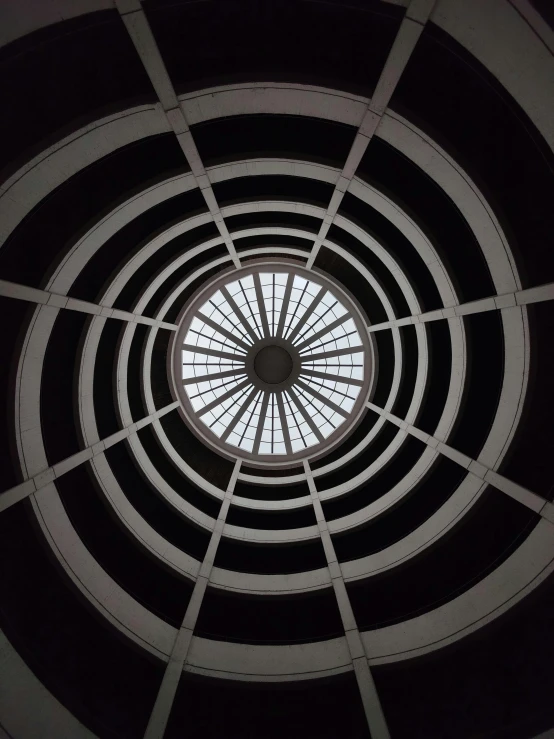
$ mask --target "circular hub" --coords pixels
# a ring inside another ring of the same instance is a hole
[[[275,345],[270,345],[261,349],[256,355],[254,362],[254,370],[259,379],[266,383],[271,385],[283,383],[291,374],[293,366],[293,360],[289,353],[282,347]]]

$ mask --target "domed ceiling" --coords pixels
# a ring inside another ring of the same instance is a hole
[[[47,4],[8,1],[0,9],[0,75],[3,93],[0,211],[0,300],[2,310],[0,553],[0,737],[24,738],[345,737],[384,739],[529,739],[553,727],[554,515],[552,474],[554,375],[554,126],[554,38],[548,6],[524,0],[189,0],[52,0]]]

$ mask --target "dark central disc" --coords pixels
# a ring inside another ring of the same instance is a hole
[[[257,376],[264,382],[268,384],[280,384],[286,380],[292,372],[293,364],[292,358],[288,352],[280,346],[272,345],[263,348],[258,352],[254,360],[254,369]]]

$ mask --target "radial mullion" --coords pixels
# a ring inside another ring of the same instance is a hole
[[[262,434],[265,422],[270,395],[270,392],[264,392],[264,396],[262,402],[262,406],[260,411],[260,415],[256,431],[252,453],[254,454],[258,454]]]
[[[352,378],[340,376],[341,375],[334,375],[323,372],[313,371],[315,370],[302,369],[300,374],[312,376],[318,378],[357,386],[362,387],[364,383],[360,380]]]
[[[262,326],[262,332],[265,339],[271,336],[265,304],[259,273],[255,273],[253,276],[254,280],[254,285],[260,314],[260,318]]]
[[[320,442],[325,441],[323,436],[317,427],[301,401],[299,399],[293,388],[289,388],[287,391],[291,398],[294,402],[297,408],[305,420],[316,437]]]
[[[322,359],[340,356],[351,355],[362,352],[364,347],[360,346],[361,347],[346,347],[342,349],[331,350],[317,354],[309,355],[301,357],[302,364]]]
[[[198,411],[196,412],[199,417],[212,410],[222,403],[246,387],[250,383],[250,379],[246,379],[236,385],[228,391]]]
[[[215,373],[211,374],[203,375],[185,379],[181,380],[183,385],[188,385],[196,383],[199,383],[211,380],[221,379],[234,376],[234,375],[245,374],[246,372],[245,368],[233,369]]]
[[[234,312],[237,316],[248,334],[254,342],[258,341],[259,339],[255,332],[252,328],[244,315],[242,311],[236,303],[234,299],[230,294],[225,286],[221,287],[221,292],[224,296]]]
[[[185,351],[188,351],[192,353],[218,357],[231,360],[244,362],[245,358],[245,354],[235,354],[205,347],[187,344],[183,343],[181,348]]]
[[[287,314],[294,281],[294,276],[292,272],[288,274],[287,282],[280,315],[276,333],[277,337],[281,338],[283,335],[284,326]]]
[[[197,317],[209,326],[233,342],[233,343],[247,351],[250,349],[250,345],[247,344],[238,337],[231,332],[226,329],[210,318],[205,316],[200,312],[198,312]]]
[[[324,321],[325,317],[332,311],[334,307],[338,302],[337,300],[333,305],[327,306],[325,311],[321,315],[317,317],[315,321],[307,326],[306,327],[305,331],[298,335],[298,338],[301,339],[305,335],[308,330],[313,330],[315,326],[319,323]],[[324,322],[324,329],[327,326]]]
[[[246,399],[240,407],[232,421],[226,429],[220,438],[220,440],[224,442],[228,437],[242,417],[246,411],[248,407],[259,391],[255,388],[252,388]]]
[[[287,454],[292,454],[292,449],[289,430],[288,424],[285,412],[282,393],[277,393],[277,402],[278,408],[286,451]]]
[[[302,381],[299,378],[297,381],[298,386],[302,388],[303,390],[322,402],[326,406],[340,415],[344,418],[347,418],[350,414],[339,406]]]
[[[319,293],[315,297],[310,305],[306,310],[303,316],[299,320],[295,327],[291,332],[287,338],[293,344],[294,339],[298,334],[301,329],[305,324],[323,298],[325,293],[325,289],[321,288]]]
[[[325,335],[341,325],[352,317],[346,312],[342,317],[340,317],[317,332],[312,336],[301,343],[295,345],[297,350],[300,351],[306,346],[310,345],[315,341],[317,341],[320,337]]]

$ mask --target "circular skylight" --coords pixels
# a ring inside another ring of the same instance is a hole
[[[204,437],[238,456],[278,462],[312,454],[343,436],[357,418],[367,394],[370,372],[367,332],[357,310],[343,291],[318,274],[286,264],[266,263],[230,273],[202,292],[185,313],[174,352],[175,381],[188,418]]]

